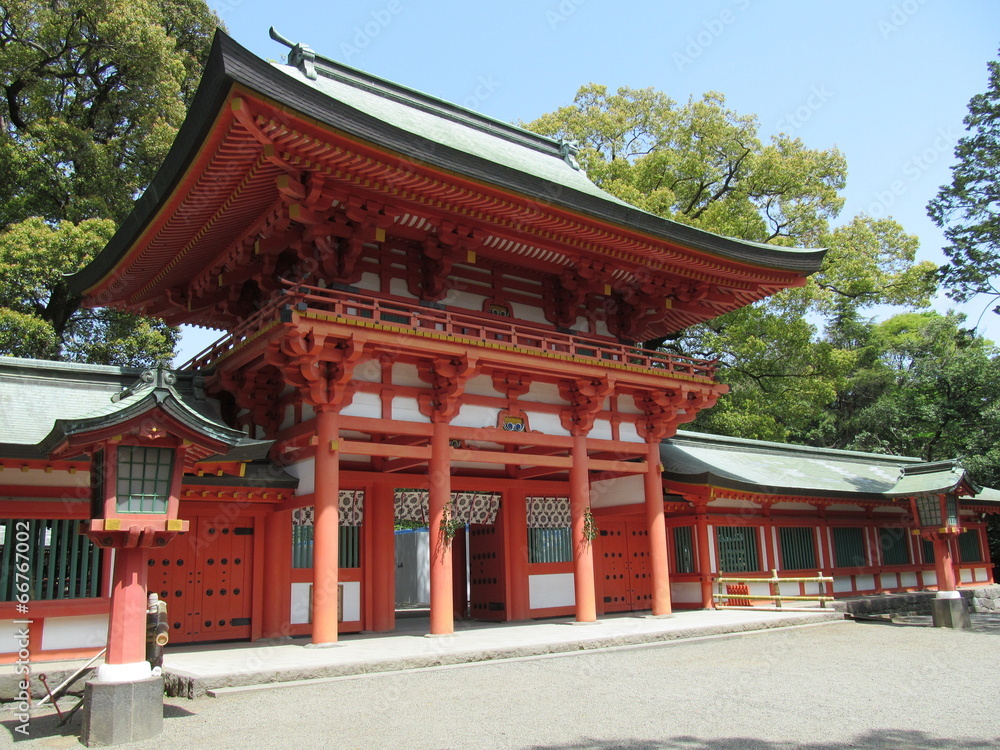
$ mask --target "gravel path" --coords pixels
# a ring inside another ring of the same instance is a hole
[[[608,750],[612,748],[756,750],[878,748],[901,750],[1000,748],[1000,628],[987,627],[973,633],[920,626],[845,622],[755,634],[579,654],[342,679],[320,685],[276,689],[196,701],[168,699],[164,734],[128,748],[251,748],[261,750],[276,748],[477,748],[556,750]],[[17,744],[18,748],[80,748],[75,737],[59,735],[51,718],[35,718],[31,741]],[[0,728],[0,747],[10,739]],[[71,731],[79,731],[79,719],[73,719]],[[4,715],[3,726],[9,731],[12,723]]]

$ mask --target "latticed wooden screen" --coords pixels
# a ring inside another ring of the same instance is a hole
[[[958,540],[959,561],[963,563],[983,562],[979,531],[975,529],[970,529],[959,534]]]
[[[869,564],[864,539],[864,530],[859,527],[833,527],[834,561],[836,567],[852,567],[865,566]]]
[[[784,570],[800,570],[816,568],[816,558],[814,532],[812,528],[806,527],[779,527],[778,534],[782,566]]]
[[[693,556],[692,527],[689,526],[673,527],[674,557],[675,568],[673,572],[680,573],[695,573]]]
[[[910,563],[910,557],[908,541],[908,531],[899,527],[879,528],[879,541],[882,564],[887,565],[905,565]]]
[[[758,550],[756,542],[756,527],[716,527],[717,545],[720,572],[752,572],[760,570]]]
[[[78,533],[80,521],[61,519],[32,520],[2,519],[0,523],[0,601],[13,601],[17,592],[16,588],[18,564],[27,560],[30,586],[29,597],[34,600],[48,600],[98,597],[102,595],[101,582],[101,550],[90,542],[89,538]]]
[[[538,563],[572,562],[572,555],[571,533],[569,528],[528,528],[529,563]]]

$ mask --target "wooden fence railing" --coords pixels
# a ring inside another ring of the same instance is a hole
[[[778,577],[776,570],[772,569],[770,578],[730,577],[716,577],[717,592],[713,596],[716,608],[743,609],[754,608],[752,601],[771,601],[773,608],[788,611],[806,608],[793,608],[783,607],[783,602],[815,601],[823,608],[828,601],[833,601],[834,597],[825,594],[801,595],[785,595],[780,593],[780,585],[784,583],[817,583],[823,590],[823,584],[833,584],[833,577],[824,576],[820,573],[814,577]],[[750,585],[755,584],[769,584],[769,594],[751,594]]]

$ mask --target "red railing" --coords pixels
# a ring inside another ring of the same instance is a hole
[[[322,314],[348,323],[402,331],[423,332],[469,340],[488,347],[509,347],[525,353],[562,356],[614,366],[644,369],[663,375],[712,381],[716,370],[714,362],[638,348],[633,346],[512,322],[500,316],[451,311],[403,301],[389,300],[337,290],[285,282],[285,292],[212,345],[183,365],[182,369],[203,368],[284,314],[287,321],[290,312]]]

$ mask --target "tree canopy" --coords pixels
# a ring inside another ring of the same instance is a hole
[[[936,266],[914,261],[919,242],[895,221],[859,215],[836,229],[830,226],[842,207],[847,165],[838,149],[814,149],[784,133],[762,138],[757,118],[727,109],[723,95],[713,92],[681,104],[652,89],[620,88],[614,92],[593,83],[579,89],[574,102],[525,125],[535,131],[576,141],[581,145],[580,159],[590,178],[606,190],[650,212],[718,233],[764,243],[827,247],[824,267],[802,288],[785,291],[764,302],[681,332],[674,339],[646,343],[721,361],[721,379],[729,384],[732,392],[699,418],[694,428],[751,438],[776,440],[803,439],[815,426],[813,417],[835,398],[837,379],[843,376],[846,358],[817,337],[817,324],[829,329],[875,305],[927,306],[936,288]]]
[[[928,214],[939,227],[943,227],[948,245],[943,249],[951,263],[941,267],[942,280],[954,300],[965,301],[977,295],[989,295],[995,301],[1000,298],[1000,179],[1000,59],[988,62],[989,78],[986,92],[972,97],[964,123],[969,134],[960,139],[955,149],[956,163],[952,168],[952,183],[941,187],[937,195],[928,205]],[[993,308],[995,313],[1000,314],[1000,303]]]
[[[163,161],[194,93],[218,20],[203,0],[11,0],[0,6],[0,261],[0,353],[124,364],[148,363],[172,354],[177,333],[163,324],[108,311],[83,311],[61,277],[80,268],[100,249]],[[109,345],[109,334],[119,343]]]

